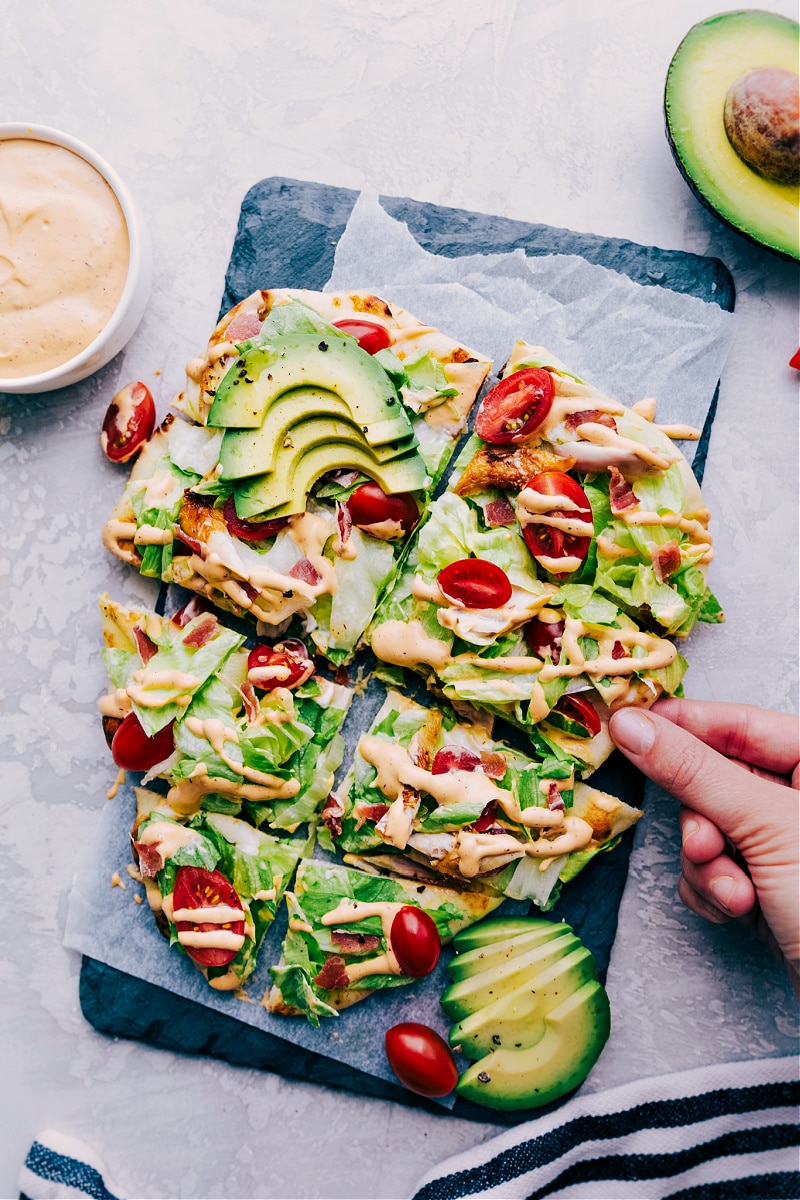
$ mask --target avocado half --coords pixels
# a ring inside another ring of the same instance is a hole
[[[693,26],[678,47],[668,70],[664,101],[667,135],[678,169],[701,201],[735,231],[787,258],[800,259],[800,188],[794,184],[774,182],[753,170],[735,151],[725,130],[724,111],[729,88],[745,73],[761,68],[777,68],[797,74],[800,49],[800,25],[784,16],[756,10],[741,10],[717,15]]]

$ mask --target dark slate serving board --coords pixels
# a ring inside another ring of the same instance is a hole
[[[137,1039],[171,1051],[212,1056],[239,1065],[270,1070],[282,1075],[424,1108],[442,1115],[446,1110],[401,1088],[126,974],[84,956],[80,981],[80,1002],[84,1015],[100,1033]],[[478,253],[499,253],[521,248],[530,256],[568,252],[625,274],[641,285],[665,287],[719,304],[724,310],[733,311],[735,295],[732,277],[719,260],[566,230],[418,202],[407,198],[380,197],[388,214],[406,223],[420,245],[428,251],[450,257]],[[221,313],[261,286],[322,288],[331,274],[336,246],[357,198],[356,191],[282,178],[269,178],[258,183],[245,195],[225,283]],[[566,888],[552,916],[570,923],[595,955],[601,980],[605,980],[633,839],[632,829],[613,853],[600,856]],[[593,782],[637,806],[642,799],[642,779],[617,753],[593,777]],[[496,1113],[458,1098],[451,1112],[464,1118],[510,1124],[529,1118],[532,1112]],[[717,398],[715,392],[692,467],[701,481]],[[292,1023],[287,1021],[286,1038],[291,1038]]]

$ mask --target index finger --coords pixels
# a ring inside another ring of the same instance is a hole
[[[730,758],[786,775],[791,775],[800,760],[800,721],[793,715],[743,704],[679,699],[658,700],[652,710],[691,733],[714,749]]]

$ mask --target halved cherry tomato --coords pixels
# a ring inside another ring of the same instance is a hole
[[[306,645],[300,639],[286,639],[274,645],[262,644],[253,648],[248,654],[248,679],[254,686],[267,691],[280,687],[293,688],[303,683],[314,673],[314,663],[308,652]]]
[[[176,874],[173,892],[173,910],[207,908],[222,905],[241,910],[242,906],[239,896],[230,882],[221,872],[180,865]],[[212,967],[225,966],[235,958],[239,950],[227,948],[185,946],[186,952],[193,960],[202,965]],[[215,932],[224,929],[239,936],[244,936],[245,924],[243,919],[238,921],[224,922],[195,922],[184,920],[175,922],[178,932]]]
[[[174,751],[173,721],[151,737],[147,735],[136,714],[132,711],[123,720],[113,737],[111,745],[111,752],[115,765],[124,770],[147,771],[170,756]]]
[[[452,1092],[458,1081],[458,1071],[452,1052],[438,1033],[423,1024],[412,1022],[404,1022],[391,1027],[385,1035],[386,1054],[390,1067],[403,1085],[415,1093],[432,1098],[440,1098]]]
[[[377,483],[371,482],[356,488],[348,500],[347,505],[353,523],[363,531],[380,540],[390,541],[406,537],[415,527],[419,520],[419,510],[414,497],[409,493],[385,494]]]
[[[154,429],[156,414],[153,397],[146,385],[139,381],[130,383],[115,394],[104,417],[101,435],[101,447],[110,461],[117,463],[126,462],[136,454],[150,437]]]
[[[259,522],[253,522],[237,517],[234,497],[230,496],[226,501],[223,510],[223,516],[230,532],[234,536],[246,541],[261,541],[274,536],[288,524],[288,518],[281,518]]]
[[[547,524],[537,522],[523,526],[523,537],[532,555],[538,560],[542,558],[556,559],[572,557],[583,561],[588,553],[591,543],[591,537],[574,535]],[[571,509],[556,509],[544,515],[555,518],[578,520],[588,523],[593,523],[592,510],[587,496],[579,484],[566,473],[555,471],[546,471],[535,475],[526,486],[541,495],[564,496],[578,507]]]
[[[431,773],[435,775],[444,774],[452,770],[459,770],[471,772],[477,769],[481,764],[481,757],[465,747],[452,745],[443,747],[435,754],[431,768]]]
[[[392,923],[390,940],[392,950],[404,974],[416,978],[420,978],[429,974],[433,971],[439,959],[441,948],[441,940],[436,924],[428,913],[414,906],[407,905],[399,909]]]
[[[348,319],[332,323],[334,327],[356,339],[360,347],[369,354],[374,354],[391,345],[391,337],[385,326],[380,323],[357,319]]]
[[[591,703],[581,695],[575,693],[567,695],[563,695],[548,715],[547,720],[575,736],[584,737],[593,737],[601,731],[602,725],[599,715]]]
[[[548,371],[538,368],[526,368],[513,373],[502,380],[484,397],[477,414],[475,428],[479,437],[492,444],[504,444],[520,442],[532,435],[545,420],[551,408],[554,392],[552,376]]]
[[[457,561],[446,566],[437,577],[439,587],[446,597],[472,609],[499,608],[507,603],[512,593],[512,587],[507,575],[500,567],[490,561],[477,558],[471,558]]]
[[[545,622],[535,618],[526,624],[523,631],[526,643],[535,655],[543,656],[549,654],[554,664],[558,664],[560,659],[561,643],[564,631],[564,622]]]

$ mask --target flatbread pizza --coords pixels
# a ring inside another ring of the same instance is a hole
[[[145,575],[186,586],[227,611],[249,615],[280,633],[294,620],[302,622],[317,646],[337,666],[352,656],[437,480],[445,469],[492,362],[391,304],[365,291],[336,294],[278,290],[256,292],[221,318],[203,355],[188,363],[186,387],[174,403],[181,417],[168,416],[146,445],[102,534],[106,548]]]

